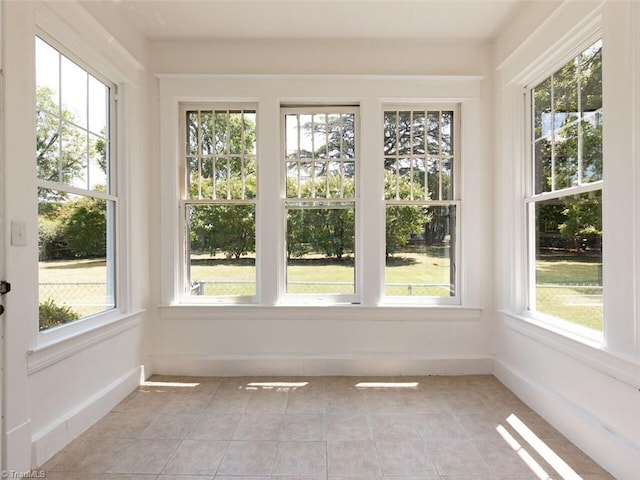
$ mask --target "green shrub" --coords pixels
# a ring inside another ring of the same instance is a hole
[[[53,299],[49,298],[39,304],[39,329],[43,330],[71,322],[80,318],[78,313],[77,313],[68,306],[64,305],[61,306],[56,304]]]

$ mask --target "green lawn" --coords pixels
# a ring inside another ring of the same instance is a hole
[[[599,258],[586,255],[549,255],[539,257],[536,264],[538,285],[536,310],[602,331],[601,263]],[[58,303],[71,306],[83,316],[104,310],[106,294],[106,264],[104,260],[79,260],[40,262],[40,300],[52,298]],[[385,294],[391,296],[423,295],[430,296],[449,296],[449,259],[445,249],[432,249],[425,254],[413,251],[399,253],[388,257],[385,268]],[[207,255],[193,255],[190,276],[192,282],[203,281],[205,295],[255,295],[255,263],[253,258],[231,260],[220,257],[212,258]],[[307,259],[292,259],[287,269],[289,293],[353,293],[354,271],[353,261],[349,259],[340,262],[317,258]],[[77,287],[47,285],[66,283],[85,283]],[[87,285],[98,282],[104,285]]]
[[[537,310],[543,313],[567,320],[599,331],[603,329],[602,291],[602,264],[600,255],[589,255],[584,253],[566,254],[556,254],[539,254],[536,263],[536,298]]]
[[[106,261],[99,259],[95,260],[49,261],[39,263],[39,292],[40,302],[51,299],[58,305],[65,305],[70,307],[82,317],[88,316],[112,308],[113,300],[108,297],[106,288],[107,276]]]

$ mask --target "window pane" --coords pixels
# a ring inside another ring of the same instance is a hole
[[[535,305],[534,310],[600,331],[603,327],[602,290],[602,219],[601,191],[591,193],[539,202],[535,206],[536,243],[535,248]]]
[[[86,196],[71,195],[60,191],[39,188],[39,279],[40,331],[111,309],[116,306],[113,243],[108,239],[113,238],[115,206],[113,202]]]
[[[61,156],[62,160],[61,167],[61,181],[66,184],[81,188],[87,188],[87,176],[88,158],[87,139],[86,130],[84,130],[63,122],[62,127],[62,135]]]
[[[60,181],[60,129],[59,120],[57,116],[46,113],[42,110],[38,110],[36,120],[36,147],[37,175],[39,179],[43,180],[56,182]],[[39,104],[41,91],[37,96]]]
[[[185,169],[187,176],[186,182],[188,198],[198,199],[241,200],[255,198],[257,194],[256,171],[256,136],[255,111],[245,110],[200,110],[186,112],[186,146]]]
[[[355,205],[351,202],[332,204],[316,202],[317,203],[302,203],[287,205],[287,239],[286,252],[287,256],[286,283],[286,292],[292,294],[355,294]]]
[[[90,134],[89,143],[90,141],[89,150],[90,157],[89,166],[89,189],[94,190],[107,191],[108,182],[107,181],[108,175],[107,166],[107,143],[104,137],[98,137]]]
[[[355,191],[355,115],[350,113],[336,113],[330,111],[313,113],[288,113],[284,114],[285,124],[285,156],[286,198],[354,198]]]
[[[95,134],[105,137],[107,136],[108,116],[109,88],[101,82],[92,76],[89,76],[89,130]]]
[[[36,97],[37,125],[36,136],[38,179],[60,183],[87,190],[112,192],[109,184],[110,156],[109,110],[110,88],[63,55],[41,40],[36,37],[36,72],[37,82]]]
[[[532,131],[534,174],[533,180],[535,194],[569,188],[602,179],[602,42],[598,41],[579,55],[567,63],[559,70],[532,89]]]
[[[408,296],[447,297],[455,295],[455,275],[456,207],[451,206],[389,205],[386,211],[386,243],[385,296]]]
[[[256,294],[255,241],[255,205],[229,204],[217,204],[213,205],[190,205],[186,208],[189,244],[188,267],[189,289],[186,293],[202,296],[252,296]]]
[[[59,108],[59,91],[60,57],[58,52],[45,42],[36,37],[36,64],[38,67],[36,70],[36,78],[37,92],[47,96],[51,101],[48,111],[53,112],[58,112]]]
[[[68,120],[73,122],[82,127],[87,129],[87,124],[88,76],[87,72],[65,57],[61,55],[61,71],[62,109],[68,112],[69,116]]]
[[[453,166],[454,136],[453,111],[440,111],[409,110],[405,111],[386,111],[384,115],[385,199],[408,200],[453,200]],[[425,128],[427,149],[430,154],[428,160],[425,159]]]
[[[602,110],[592,115],[585,116],[582,125],[582,178],[583,182],[589,182],[602,180],[603,154],[603,117]]]

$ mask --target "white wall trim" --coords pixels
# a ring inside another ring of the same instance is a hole
[[[639,446],[630,439],[620,433],[613,427],[554,391],[518,372],[496,359],[494,366],[494,375],[521,399],[525,400],[527,404],[562,433],[573,443],[619,480],[636,480],[635,474],[640,471],[640,453]]]
[[[58,418],[41,430],[33,433],[31,440],[32,444],[32,451],[31,466],[35,468],[40,466],[110,411],[115,406],[120,402],[140,384],[140,368],[133,368],[98,392],[85,400],[74,408],[69,410],[64,416]]]
[[[29,445],[31,436],[31,421],[28,420],[7,431],[4,441],[6,450],[6,458],[3,460],[7,462],[6,469],[9,471],[24,471],[29,464],[30,460],[29,456],[30,452],[23,446]]]
[[[96,327],[73,336],[64,338],[63,340],[40,347],[28,351],[28,374],[30,375],[61,361],[93,346],[109,339],[133,328],[140,326],[142,321],[140,317],[141,311],[125,315],[110,323]]]
[[[330,80],[387,81],[427,81],[434,80],[457,81],[472,81],[477,82],[485,79],[485,75],[394,75],[372,74],[249,74],[183,74],[173,73],[169,74],[157,73],[153,75],[161,80],[168,79],[191,80],[189,79],[221,80],[238,79],[261,80]]]
[[[388,306],[338,305],[320,306],[295,306],[219,305],[181,305],[177,306],[160,306],[160,316],[162,320],[182,321],[197,320],[259,320],[328,321],[391,321],[395,322],[410,321],[443,321],[450,322],[454,321],[477,322],[481,321],[482,308],[478,307],[443,306],[410,306],[400,305]]]
[[[538,325],[528,318],[501,311],[504,326],[545,346],[563,353],[589,367],[635,388],[640,390],[640,364],[631,359],[619,356],[605,350],[606,346],[587,343],[578,338],[572,337],[559,331],[551,331],[547,325]]]
[[[493,370],[493,358],[486,356],[463,355],[457,356],[433,356],[413,355],[409,353],[395,354],[376,353],[356,355],[344,354],[307,355],[302,354],[278,355],[214,355],[168,354],[153,355],[154,374],[202,376],[240,376],[263,375],[310,376],[343,375],[351,376],[366,375],[452,375],[491,374]]]

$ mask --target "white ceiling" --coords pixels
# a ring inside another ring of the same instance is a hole
[[[149,39],[277,39],[315,39],[336,38],[369,39],[402,39],[489,40],[495,37],[504,24],[526,0],[84,0],[102,2],[101,8],[113,9],[117,17],[138,29]]]

